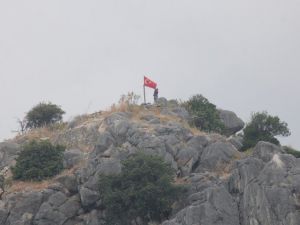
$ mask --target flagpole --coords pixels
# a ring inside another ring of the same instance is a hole
[[[145,85],[143,85],[144,93],[144,104],[146,104],[146,96],[145,89]]]

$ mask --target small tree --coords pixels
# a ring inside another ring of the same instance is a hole
[[[274,144],[279,145],[280,143],[275,137],[280,135],[281,136],[288,136],[291,134],[287,123],[282,121],[280,121],[279,117],[275,116],[268,115],[268,113],[266,112],[257,112],[252,115],[251,120],[246,126],[243,131],[244,133],[243,150],[253,147],[260,141],[264,141],[273,143]]]
[[[50,103],[40,103],[31,109],[27,114],[25,118],[27,122],[26,127],[30,129],[44,126],[58,122],[62,121],[62,116],[65,112],[58,106],[49,102]]]
[[[58,174],[63,168],[63,152],[65,148],[59,145],[54,146],[48,141],[31,141],[31,142],[23,146],[23,149],[16,160],[16,165],[12,169],[13,174],[13,178],[19,180],[30,180],[39,181],[53,176]]]
[[[149,221],[160,221],[165,218],[170,214],[172,204],[178,197],[182,190],[181,187],[173,185],[174,172],[159,156],[151,156],[139,153],[124,161],[121,174],[117,175],[103,176],[105,175],[100,176],[100,191],[104,206],[106,210],[106,220],[107,224],[120,225],[131,225],[133,220],[138,224],[148,224]]]
[[[192,120],[191,123],[199,129],[204,131],[208,131],[209,132],[214,131],[222,133],[224,129],[224,125],[220,118],[219,113],[217,110],[215,105],[209,102],[206,98],[201,95],[193,95],[188,101],[181,103],[192,116]]]

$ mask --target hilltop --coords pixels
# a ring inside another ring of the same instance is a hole
[[[131,155],[139,151],[146,153],[160,156],[175,170],[177,175],[175,183],[185,184],[188,188],[185,198],[173,206],[173,212],[170,218],[161,225],[259,225],[271,224],[276,225],[300,225],[300,160],[285,152],[283,148],[267,142],[259,142],[254,149],[244,152],[239,151],[242,146],[241,136],[234,135],[244,127],[244,122],[231,111],[219,110],[220,117],[225,126],[224,135],[201,131],[189,125],[190,116],[188,112],[174,101],[161,98],[157,106],[149,105],[117,106],[108,111],[101,111],[93,114],[79,116],[68,122],[46,127],[33,129],[8,141],[0,143],[0,170],[5,176],[7,182],[5,190],[0,201],[0,225],[95,225],[102,224],[105,214],[103,209],[98,186],[98,179],[101,174],[116,174],[121,172],[121,162]],[[49,140],[52,144],[60,144],[68,147],[64,153],[64,171],[55,177],[41,182],[24,182],[12,180],[10,168],[15,162],[17,156],[22,149],[22,145],[33,139]]]

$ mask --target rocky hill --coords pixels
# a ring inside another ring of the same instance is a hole
[[[156,154],[164,158],[177,172],[177,182],[187,184],[188,190],[186,199],[176,205],[172,216],[162,225],[300,225],[300,160],[286,153],[280,147],[264,142],[259,142],[253,151],[243,153],[238,151],[241,146],[240,138],[235,136],[228,137],[243,128],[244,124],[233,112],[220,110],[220,116],[226,127],[226,137],[218,134],[201,132],[188,125],[189,114],[174,102],[160,99],[160,107],[152,106],[145,106],[122,109],[116,109],[109,112],[100,112],[90,115],[81,116],[68,123],[57,127],[36,129],[0,144],[0,170],[5,176],[7,183],[0,202],[0,225],[95,225],[102,224],[103,213],[97,182],[100,174],[112,174],[121,172],[121,161],[137,151],[142,151],[148,154]],[[52,179],[40,183],[12,181],[9,167],[13,165],[23,143],[36,138],[45,139],[67,146],[64,156],[64,162],[65,170],[59,175]]]

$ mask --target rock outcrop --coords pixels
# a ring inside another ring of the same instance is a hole
[[[221,121],[224,123],[225,127],[225,135],[229,136],[243,129],[245,124],[244,123],[234,112],[226,110],[218,109]]]
[[[258,143],[252,154],[246,155],[238,151],[238,143],[219,135],[196,132],[188,127],[185,119],[189,117],[188,113],[178,106],[175,101],[170,108],[167,102],[160,100],[162,105],[158,108],[141,109],[138,115],[134,112],[120,112],[101,114],[85,120],[73,122],[63,131],[59,132],[50,139],[55,143],[66,144],[71,147],[64,153],[66,172],[54,178],[42,187],[26,188],[26,182],[23,189],[14,190],[14,183],[7,186],[7,190],[0,201],[0,225],[96,225],[103,224],[104,208],[98,188],[98,178],[100,174],[118,174],[121,170],[121,162],[130,155],[140,151],[150,154],[159,155],[177,171],[178,178],[184,181],[188,188],[187,196],[174,211],[169,220],[164,221],[161,225],[300,225],[300,160],[284,153],[281,148],[269,143],[262,142]],[[11,143],[0,143],[0,168],[10,166],[21,149],[19,145]],[[228,130],[228,134],[233,134],[245,125],[231,112],[223,111],[223,120]]]

